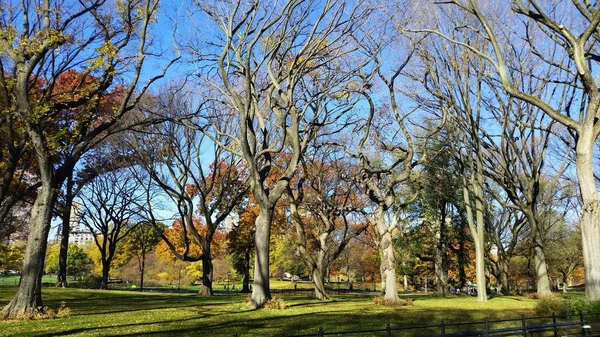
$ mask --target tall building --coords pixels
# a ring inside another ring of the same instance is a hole
[[[79,246],[85,246],[93,244],[94,237],[92,232],[88,229],[80,225],[80,221],[82,206],[83,205],[74,201],[71,208],[70,221],[70,227],[69,244],[75,244]]]

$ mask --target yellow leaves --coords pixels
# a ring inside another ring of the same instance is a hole
[[[98,55],[94,58],[88,61],[92,69],[104,70],[108,70],[111,66],[111,60],[114,60],[118,55],[118,51],[116,47],[112,43],[110,40],[107,40],[99,47],[94,50]]]
[[[13,42],[17,36],[17,31],[15,27],[13,26],[8,26],[1,29],[0,30],[0,39],[6,40],[11,46]]]
[[[26,59],[32,56],[42,54],[48,49],[55,49],[71,40],[71,37],[60,31],[56,30],[43,30],[36,33],[35,37],[22,39],[17,43],[16,47],[21,50],[20,54]]]

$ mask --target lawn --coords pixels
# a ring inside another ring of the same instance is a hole
[[[68,335],[93,336],[232,336],[235,331],[240,336],[272,336],[315,332],[320,325],[327,331],[341,331],[385,328],[386,323],[391,323],[391,327],[438,324],[442,319],[447,323],[475,320],[519,317],[520,313],[532,315],[536,301],[521,297],[496,297],[484,304],[475,302],[473,297],[438,298],[430,295],[413,295],[414,305],[409,307],[390,307],[374,305],[370,296],[337,296],[332,300],[323,302],[304,296],[283,296],[288,308],[281,310],[249,310],[246,304],[247,295],[222,295],[205,298],[192,294],[165,294],[96,290],[44,288],[45,306],[58,307],[63,300],[71,310],[71,317],[39,321],[20,322],[14,321],[0,322],[0,336],[64,336]],[[4,305],[16,291],[16,287],[0,287],[0,305]]]

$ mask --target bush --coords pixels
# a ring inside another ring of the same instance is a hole
[[[537,293],[528,293],[527,296],[528,299],[537,299],[541,300],[549,298],[557,298],[559,297],[552,293],[539,293],[535,292]]]
[[[562,315],[567,313],[567,302],[563,298],[552,295],[548,295],[539,297],[537,298],[541,298],[539,302],[535,307],[535,311],[537,315],[548,315],[552,313],[558,314]]]
[[[373,303],[377,305],[389,306],[393,307],[397,307],[412,306],[413,304],[413,300],[411,299],[400,299],[393,301],[387,300],[382,296],[378,296],[373,298]]]
[[[264,304],[264,309],[276,310],[280,310],[288,308],[283,299],[274,297],[275,298],[273,298]]]
[[[600,313],[600,301],[593,301],[582,299],[575,299],[567,301],[567,310],[569,314],[579,314],[580,312],[584,314]]]

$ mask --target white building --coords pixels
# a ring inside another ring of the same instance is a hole
[[[79,223],[80,219],[81,211],[82,207],[81,203],[73,202],[71,210],[70,219],[70,227],[69,244],[75,244],[79,246],[85,246],[93,244],[94,237],[92,232],[86,228],[82,228]]]
[[[85,246],[93,244],[94,237],[92,233],[92,232],[85,230],[81,231],[77,230],[75,232],[75,230],[70,233],[69,238],[69,244],[75,244],[79,246]]]

